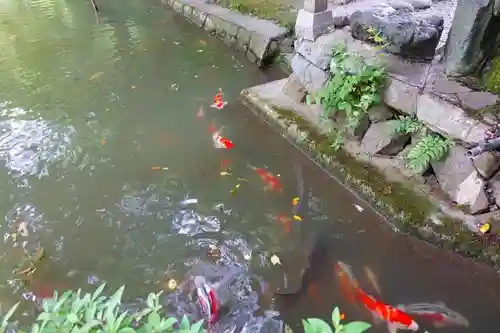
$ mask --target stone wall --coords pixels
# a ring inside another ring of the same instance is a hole
[[[195,24],[212,34],[215,34],[227,44],[246,54],[248,59],[260,67],[269,63],[279,54],[281,44],[286,42],[286,38],[289,34],[288,30],[269,21],[241,14],[215,4],[211,4],[201,0],[161,0],[163,4],[169,6]]]
[[[408,178],[416,179],[432,187],[432,194],[443,203],[465,222],[470,230],[477,231],[477,226],[500,215],[500,158],[494,153],[485,153],[473,160],[466,156],[466,150],[485,139],[485,132],[499,121],[495,108],[500,100],[496,95],[483,91],[476,91],[446,77],[443,64],[437,59],[431,62],[412,62],[388,53],[381,54],[374,47],[353,38],[349,28],[336,30],[329,34],[322,36],[314,42],[297,40],[295,49],[296,53],[292,62],[293,72],[283,90],[291,98],[297,102],[302,101],[306,91],[313,93],[321,89],[328,76],[328,66],[332,48],[339,43],[345,44],[350,52],[361,55],[367,63],[379,63],[389,71],[388,79],[383,95],[384,104],[373,108],[355,131],[357,143],[361,152],[385,160]],[[418,174],[406,167],[405,157],[410,147],[418,140],[408,136],[401,138],[400,134],[394,133],[394,120],[403,115],[413,116],[426,126],[428,130],[455,141],[455,145],[442,160],[430,162],[426,171]],[[497,223],[493,228],[500,229],[500,219]]]

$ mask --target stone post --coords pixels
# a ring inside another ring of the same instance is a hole
[[[301,37],[307,40],[315,41],[320,36],[324,34],[328,31],[328,28],[334,25],[333,20],[333,16],[331,10],[328,10],[328,0],[304,0],[304,9],[299,10],[295,27],[295,33],[297,37]]]

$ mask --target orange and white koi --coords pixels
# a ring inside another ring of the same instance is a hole
[[[265,169],[251,166],[249,167],[255,170],[257,174],[258,174],[265,185],[264,189],[265,191],[270,190],[280,192],[282,191],[282,187],[280,179],[281,178],[277,175],[272,174],[272,173]]]
[[[459,313],[454,311],[450,309],[442,302],[437,302],[433,303],[415,303],[407,305],[399,305],[398,308],[406,312],[417,316],[422,319],[430,322],[433,326],[438,328],[452,326],[463,326],[468,327],[469,323],[467,319]]]
[[[222,97],[223,93],[221,89],[219,89],[219,93],[216,94],[214,98],[214,103],[210,106],[219,110],[220,110],[224,108],[226,106],[227,102],[224,101]]]
[[[341,286],[350,289],[347,293],[357,302],[363,305],[373,316],[376,322],[385,321],[390,333],[397,333],[398,330],[407,330],[415,332],[418,331],[419,327],[418,323],[407,313],[399,308],[388,305],[368,294],[358,286],[357,282],[353,276],[351,268],[343,262],[339,261],[336,266],[337,275],[341,281]]]
[[[214,147],[218,149],[232,149],[234,146],[233,142],[227,138],[222,136],[221,134],[222,128],[212,134],[213,144],[214,142]]]

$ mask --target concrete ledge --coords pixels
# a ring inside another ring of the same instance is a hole
[[[321,110],[318,106],[309,106],[298,102],[283,93],[288,79],[283,79],[243,90],[241,94],[245,104],[258,114],[268,119],[280,129],[280,131],[313,157],[339,180],[362,195],[385,215],[395,231],[407,232],[430,243],[485,262],[498,269],[500,265],[500,249],[478,239],[483,236],[478,232],[478,223],[491,219],[490,215],[472,216],[449,204],[448,199],[435,192],[432,186],[424,183],[421,175],[409,175],[402,172],[397,160],[371,154],[365,152],[360,141],[353,138],[347,138],[343,150],[335,152],[329,149],[328,132],[329,125],[319,121]]]
[[[278,54],[280,49],[280,45],[290,33],[286,29],[266,20],[244,15],[214,4],[207,4],[202,0],[161,0],[162,3],[169,6],[195,24],[209,32],[216,35],[227,44],[245,53],[248,59],[260,67],[271,62]]]

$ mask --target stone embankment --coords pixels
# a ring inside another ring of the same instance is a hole
[[[245,90],[242,94],[249,105],[279,122],[293,138],[303,143],[326,166],[343,174],[346,181],[373,199],[378,206],[388,214],[400,217],[402,230],[413,232],[428,241],[450,247],[464,254],[482,258],[495,265],[500,264],[500,252],[495,245],[483,245],[473,234],[484,237],[479,228],[486,223],[491,223],[493,233],[500,231],[500,157],[493,153],[485,153],[474,159],[467,157],[465,151],[485,139],[485,132],[499,121],[494,111],[499,102],[498,96],[484,91],[476,91],[445,76],[443,66],[438,57],[431,61],[413,62],[398,56],[398,48],[393,48],[393,53],[381,53],[379,49],[354,38],[351,28],[347,27],[319,37],[315,42],[297,39],[292,64],[293,73],[289,78]],[[349,158],[342,153],[330,153],[322,149],[322,141],[328,140],[329,123],[336,120],[320,121],[322,110],[321,105],[308,105],[304,102],[306,93],[315,93],[322,89],[329,76],[329,68],[332,48],[338,44],[346,44],[348,52],[359,55],[368,63],[381,65],[388,71],[387,81],[382,94],[384,103],[374,107],[351,133],[343,148]],[[405,116],[415,120],[426,127],[426,133],[435,133],[455,143],[443,158],[431,161],[420,173],[407,167],[408,151],[421,139],[417,134],[402,135],[394,130],[396,121]],[[433,37],[435,45],[440,41],[439,33]],[[366,169],[366,172],[351,172],[356,168]]]
[[[246,54],[248,59],[260,67],[270,63],[280,52],[285,47],[290,48],[290,39],[286,38],[291,34],[288,30],[269,21],[246,15],[244,15],[218,5],[207,3],[202,0],[161,0],[162,3],[172,8],[190,21],[202,28],[208,32],[217,36],[227,44]]]

